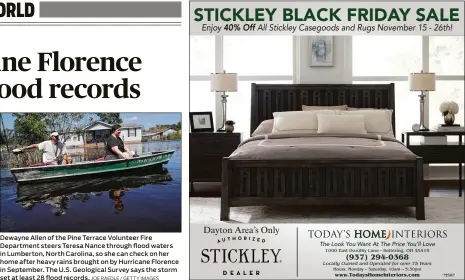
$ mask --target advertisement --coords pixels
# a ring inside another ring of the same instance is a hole
[[[190,279],[463,279],[463,185],[465,149],[464,143],[464,33],[463,2],[275,1],[190,1],[190,8],[190,97],[190,249]]]
[[[196,240],[191,246],[191,279],[363,279],[402,279],[406,278],[427,279],[463,279],[463,271],[460,266],[464,256],[459,251],[451,252],[450,247],[455,246],[459,247],[463,245],[463,226],[456,224],[409,226],[402,224],[381,225],[347,224],[308,225],[256,224],[247,226],[241,225],[201,226],[196,224],[191,226],[191,231]],[[444,255],[454,255],[449,260],[444,259]]]
[[[0,280],[329,279],[464,279],[465,104],[464,1],[291,1],[235,0],[99,1],[0,1]]]

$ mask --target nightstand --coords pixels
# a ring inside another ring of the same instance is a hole
[[[463,179],[462,178],[462,167],[465,162],[465,145],[464,141],[465,135],[465,131],[457,132],[446,132],[424,131],[419,132],[410,132],[402,133],[402,141],[407,147],[411,151],[418,156],[423,158],[423,162],[426,164],[433,163],[459,163],[459,196],[462,196]],[[447,136],[459,136],[459,142],[457,143],[438,144],[428,145],[412,145],[410,138],[412,136],[422,136],[426,137]]]
[[[221,182],[222,178],[222,157],[228,157],[238,147],[242,140],[242,133],[235,133],[201,132],[197,132],[189,134],[189,177],[191,193],[194,191],[193,182]]]

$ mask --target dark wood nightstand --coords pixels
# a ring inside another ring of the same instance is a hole
[[[459,163],[459,196],[462,196],[463,179],[462,178],[462,167],[465,162],[465,146],[464,141],[465,135],[465,131],[457,132],[446,132],[424,131],[419,132],[408,132],[402,133],[402,142],[415,154],[420,157],[422,157],[425,164],[434,163]],[[459,136],[459,143],[447,143],[447,145],[412,145],[410,138],[412,136],[422,136],[426,137],[445,136]]]
[[[189,177],[191,193],[194,191],[193,182],[221,182],[222,168],[222,157],[228,157],[238,146],[242,140],[242,133],[233,133],[197,132],[194,133],[190,133],[189,152]]]

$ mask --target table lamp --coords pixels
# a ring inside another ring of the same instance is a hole
[[[435,91],[435,73],[426,73],[422,71],[419,73],[410,73],[409,78],[409,87],[410,91],[419,91],[422,93],[419,95],[420,99],[420,127],[419,131],[430,131],[424,124],[424,104],[426,95],[423,93],[426,91]]]
[[[237,73],[226,73],[225,71],[222,73],[215,73],[211,74],[211,92],[222,92],[221,98],[222,96],[223,119],[223,126],[216,131],[220,132],[225,131],[224,129],[226,120],[226,111],[227,97],[226,92],[237,92],[238,79],[237,78]]]

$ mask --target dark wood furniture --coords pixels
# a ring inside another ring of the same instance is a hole
[[[238,146],[242,139],[242,133],[225,133],[203,132],[196,132],[189,135],[189,151],[189,167],[190,187],[191,191],[194,191],[193,184],[195,182],[221,182],[221,177],[222,157],[228,157]]]
[[[262,205],[327,205],[331,204],[354,205],[381,205],[414,206],[416,210],[416,219],[425,220],[423,186],[423,161],[421,157],[408,161],[396,161],[388,160],[364,161],[351,160],[337,161],[307,160],[276,160],[272,161],[252,160],[234,160],[227,157],[223,159],[221,209],[220,220],[229,220],[230,207]],[[392,125],[395,129],[395,97],[394,84],[251,84],[251,134],[263,120],[273,119],[273,112],[301,110],[302,105],[324,106],[345,105],[360,108],[384,108],[393,110]]]
[[[402,133],[402,142],[415,154],[423,158],[424,164],[437,163],[459,163],[459,195],[461,198],[463,185],[462,178],[462,168],[465,161],[465,145],[464,141],[465,135],[465,131],[459,132],[446,132],[424,131],[419,132],[410,132]],[[415,145],[411,143],[410,138],[412,136],[422,136],[426,137],[443,136],[459,136],[459,141],[456,145],[452,144],[442,145]]]

